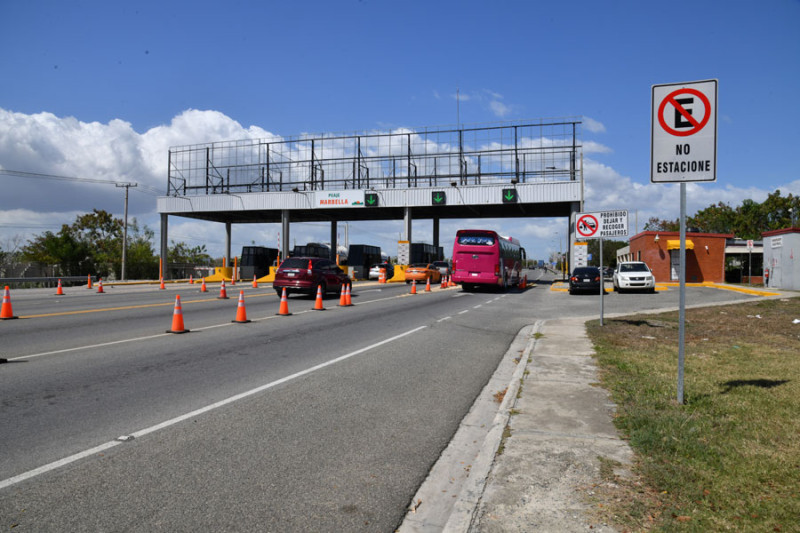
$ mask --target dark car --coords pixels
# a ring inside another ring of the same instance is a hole
[[[599,267],[579,267],[574,269],[569,279],[569,294],[575,294],[581,292],[600,294],[601,275]]]
[[[317,291],[317,287],[321,287],[323,296],[329,292],[339,293],[343,284],[348,284],[352,281],[334,262],[328,259],[312,257],[290,257],[281,263],[276,272],[273,287],[278,295],[282,295],[282,290],[286,288],[287,296],[292,293],[302,293],[315,296]]]

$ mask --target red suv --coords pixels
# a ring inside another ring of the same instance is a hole
[[[286,288],[287,295],[294,293],[304,293],[312,296],[316,295],[318,285],[322,290],[323,296],[328,292],[339,293],[342,285],[351,283],[350,278],[332,260],[314,257],[291,257],[282,262],[275,275],[273,286],[278,296],[282,295],[283,288]]]

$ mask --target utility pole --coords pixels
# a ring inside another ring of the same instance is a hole
[[[128,209],[128,205],[129,187],[138,187],[138,183],[125,183],[119,183],[115,184],[117,188],[124,187],[125,189],[124,214],[123,236],[122,251],[121,277],[121,281],[126,281],[126,264],[127,242],[127,231]]]

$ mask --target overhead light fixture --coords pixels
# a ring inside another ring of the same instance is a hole
[[[515,185],[519,183],[519,179],[515,177],[511,179],[510,183]]]
[[[659,241],[659,235],[658,232],[654,238],[654,241],[657,242]]]
[[[298,193],[299,191],[300,190],[296,187],[295,187],[291,189],[293,191],[291,192]]]
[[[457,186],[457,182],[455,181],[451,181],[450,183],[451,187],[455,187]]]

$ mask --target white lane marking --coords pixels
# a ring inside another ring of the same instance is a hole
[[[150,427],[125,435],[126,441],[138,438],[208,412],[298,378],[351,358],[357,355],[402,338],[426,328],[428,326],[421,326],[320,364],[314,366],[272,382],[228,398]],[[5,480],[0,480],[0,489],[2,489],[98,453],[123,443],[119,440],[114,440],[45,465]]]
[[[478,305],[473,306],[473,309],[478,309],[482,307],[482,304],[478,304]]]
[[[436,321],[438,322],[442,322],[446,320],[448,320],[452,318],[451,316],[446,316],[448,317],[444,317]]]
[[[464,314],[469,312],[469,310],[464,310],[462,311],[461,311],[458,313],[459,315]]]
[[[119,441],[110,441],[82,452],[70,456],[8,479],[0,481],[0,490],[26,480],[53,470],[60,467],[90,456],[96,454],[123,443]]]
[[[127,339],[92,345],[64,349],[21,356],[9,359],[9,361],[21,360],[50,355],[65,353],[73,351],[90,349],[103,347],[130,342],[140,341],[171,335],[166,333],[142,337]]]

